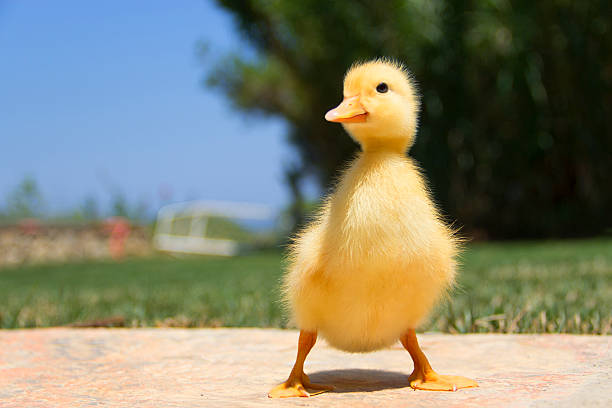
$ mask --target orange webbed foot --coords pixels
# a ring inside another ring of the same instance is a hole
[[[426,374],[413,372],[409,379],[410,386],[414,389],[434,391],[455,391],[462,388],[467,388],[478,387],[478,384],[473,380],[462,376],[444,375],[440,375],[434,372],[430,372]]]
[[[465,377],[444,375],[437,374],[432,368],[428,360],[419,345],[416,337],[416,333],[414,329],[409,329],[400,339],[402,344],[410,354],[414,364],[414,369],[409,378],[409,384],[414,389],[437,391],[454,391],[463,388],[479,387],[475,381]]]
[[[328,391],[332,391],[335,387],[326,385],[314,383],[311,383],[307,375],[303,374],[301,376],[295,378],[291,377],[283,383],[275,387],[269,392],[268,397],[271,398],[305,397],[317,395]],[[307,389],[316,390],[313,392],[308,392]]]

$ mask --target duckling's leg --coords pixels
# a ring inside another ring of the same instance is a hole
[[[270,391],[268,395],[271,398],[296,397],[306,397],[318,394],[326,391],[333,390],[333,387],[324,385],[311,383],[307,375],[303,371],[303,367],[306,357],[316,342],[317,336],[317,332],[309,332],[302,330],[299,337],[298,346],[297,358],[289,377],[285,382],[277,386]],[[319,390],[318,392],[310,393],[305,390],[308,389]]]
[[[438,391],[455,391],[461,388],[477,387],[479,385],[474,381],[465,377],[440,375],[435,372],[430,365],[426,357],[420,348],[416,337],[415,330],[409,329],[405,334],[401,336],[400,340],[403,345],[410,354],[414,363],[414,369],[409,378],[410,386],[415,389]]]

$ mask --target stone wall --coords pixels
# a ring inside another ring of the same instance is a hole
[[[153,250],[151,245],[150,234],[146,228],[127,224],[120,243],[112,242],[114,222],[107,222],[80,224],[48,224],[33,220],[27,220],[17,224],[0,226],[0,268],[12,265],[54,262],[63,262],[80,260],[114,258],[125,256],[146,256],[152,254]],[[120,247],[120,254],[115,250]]]

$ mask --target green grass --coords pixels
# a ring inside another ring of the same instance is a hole
[[[115,316],[123,317],[117,320],[128,326],[249,326],[284,327],[285,323],[278,299],[278,282],[281,272],[281,253],[267,252],[235,258],[175,258],[132,259],[121,262],[95,262],[61,265],[27,266],[0,270],[0,328],[56,326],[79,322],[90,322]],[[424,329],[452,332],[558,332],[612,334],[612,238],[595,240],[525,243],[472,244],[462,257],[463,267],[450,302],[443,302],[433,314],[429,324]]]
[[[463,257],[463,268],[451,300],[438,309],[432,320],[432,329],[451,332],[507,332],[554,333],[558,332],[612,334],[612,238],[575,241],[479,244],[471,245]]]

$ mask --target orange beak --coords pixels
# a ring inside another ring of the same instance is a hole
[[[345,98],[340,105],[326,113],[325,117],[326,121],[335,122],[354,123],[366,121],[367,113],[360,103],[359,95],[351,97]]]

